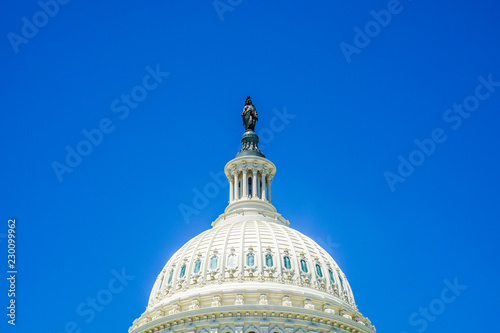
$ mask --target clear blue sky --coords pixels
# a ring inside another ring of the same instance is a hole
[[[273,184],[273,202],[293,227],[324,245],[346,273],[361,311],[373,321],[379,332],[458,332],[491,330],[492,318],[497,318],[499,235],[500,61],[500,5],[493,1],[371,1],[236,1],[219,0],[219,13],[211,1],[70,1],[55,8],[53,1],[44,0],[46,15],[38,1],[4,2],[0,21],[2,62],[0,135],[1,143],[0,245],[3,271],[7,271],[7,218],[17,218],[17,327],[6,324],[7,280],[1,279],[1,331],[63,333],[68,325],[84,332],[126,331],[145,308],[154,280],[171,255],[184,243],[209,227],[227,205],[227,185],[219,186],[212,197],[194,207],[195,191],[202,191],[237,153],[242,132],[240,113],[247,95],[251,95],[261,118],[257,125],[266,155],[279,168]],[[468,287],[447,295],[443,302],[444,280]],[[86,301],[98,295],[108,303],[93,311]],[[182,216],[179,206],[196,208],[196,214]],[[129,280],[112,280],[124,270]],[[432,306],[427,320],[420,310]],[[67,149],[87,155],[75,158]]]

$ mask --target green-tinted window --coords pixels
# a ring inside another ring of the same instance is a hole
[[[213,270],[217,268],[218,264],[218,260],[217,256],[213,256],[211,259],[210,268]]]
[[[287,256],[285,256],[284,259],[284,265],[286,269],[291,269],[291,262],[289,257]]]
[[[251,266],[250,267],[254,266],[255,262],[254,258],[254,254],[252,253],[248,253],[247,256],[247,266]]]
[[[184,277],[186,268],[186,265],[183,265],[181,268],[180,274],[180,278]]]
[[[194,272],[195,274],[199,272],[201,267],[201,260],[198,259],[195,263],[194,270]]]
[[[172,280],[173,274],[173,270],[171,270],[169,275],[168,284],[170,284]]]
[[[306,261],[303,259],[301,259],[301,268],[303,272],[307,273],[308,271],[308,269]]]
[[[344,289],[343,282],[343,281],[342,277],[339,277],[339,279],[342,291]]]
[[[321,266],[318,264],[316,264],[316,270],[317,274],[319,277],[323,277],[322,270],[321,271]]]
[[[332,270],[329,270],[329,273],[330,279],[333,285],[335,282],[335,281]]]
[[[266,266],[269,267],[273,267],[273,258],[271,254],[267,254],[265,258],[266,258]]]

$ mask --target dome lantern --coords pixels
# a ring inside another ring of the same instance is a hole
[[[246,99],[244,108],[241,114],[246,131],[241,138],[242,148],[238,153],[235,158],[227,163],[224,170],[229,182],[229,204],[225,211],[226,213],[240,209],[260,209],[276,213],[276,209],[272,204],[271,184],[276,171],[275,165],[265,157],[258,147],[259,138],[254,130],[258,116],[250,96]]]

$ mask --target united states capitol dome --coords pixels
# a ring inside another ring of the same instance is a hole
[[[242,138],[242,150],[224,168],[230,185],[229,204],[223,213],[212,224],[212,228],[203,232],[186,243],[170,258],[158,276],[151,292],[147,309],[131,326],[129,333],[150,332],[236,333],[283,332],[375,332],[374,325],[358,311],[348,280],[330,254],[310,238],[289,226],[289,221],[282,217],[272,204],[271,187],[276,171],[275,165],[265,157],[258,147],[258,137],[254,131],[257,114],[251,101],[248,97],[242,115],[246,130]]]

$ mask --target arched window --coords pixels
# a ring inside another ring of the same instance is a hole
[[[255,262],[254,258],[254,254],[252,253],[248,253],[247,256],[247,266],[251,266],[250,267],[254,266]]]
[[[303,272],[308,273],[308,269],[306,261],[303,259],[302,258],[300,262],[301,264],[301,268]]]
[[[230,267],[235,267],[236,265],[236,255],[234,254],[230,254],[228,257],[228,261],[227,266]]]
[[[284,265],[286,269],[291,269],[291,262],[289,257],[287,256],[286,255],[283,259],[284,261]]]
[[[273,258],[271,254],[266,254],[265,258],[266,260],[266,266],[269,267],[273,267]]]
[[[332,284],[335,284],[335,281],[333,273],[331,269],[329,269],[329,273],[330,279]]]
[[[199,272],[201,267],[201,260],[199,259],[195,262],[194,271],[195,274]]]
[[[344,289],[343,282],[343,281],[342,277],[339,276],[340,285],[342,290]]]
[[[168,282],[168,284],[170,284],[172,280],[173,274],[173,268],[170,272]]]
[[[210,265],[210,269],[214,270],[215,269],[217,268],[218,264],[218,260],[217,256],[213,256],[211,259]]]
[[[316,272],[318,276],[322,278],[323,276],[321,268],[322,267],[318,264],[316,264]]]
[[[251,197],[252,197],[252,186],[253,184],[252,177],[249,177],[248,180],[248,196]]]
[[[181,268],[180,274],[180,278],[184,277],[186,268],[186,265],[183,265]]]

